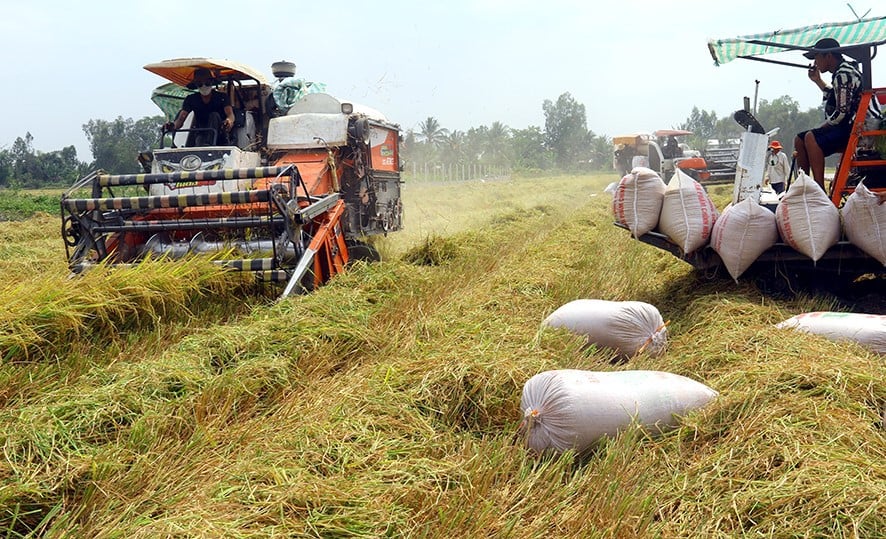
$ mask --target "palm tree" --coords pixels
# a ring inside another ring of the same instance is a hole
[[[447,164],[459,164],[464,162],[466,157],[465,144],[466,138],[464,132],[456,130],[445,135],[441,143],[442,157]]]
[[[444,140],[449,131],[446,129],[441,127],[437,119],[433,117],[428,117],[427,119],[419,124],[420,135],[425,143],[435,148],[439,146]]]
[[[486,145],[489,155],[490,162],[497,164],[501,164],[507,162],[508,158],[508,152],[510,148],[510,129],[499,121],[495,121],[491,125],[487,133],[487,138]]]

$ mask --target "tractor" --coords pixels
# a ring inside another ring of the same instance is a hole
[[[237,271],[251,272],[258,281],[285,284],[281,296],[318,287],[342,271],[351,260],[362,259],[374,261],[381,257],[368,238],[402,228],[402,205],[400,195],[399,126],[374,109],[338,99],[325,92],[325,85],[295,78],[295,64],[283,61],[272,64],[273,80],[248,66],[225,60],[206,58],[182,58],[147,65],[143,68],[169,81],[153,91],[152,100],[171,121],[192,89],[195,70],[210,70],[217,89],[226,94],[237,118],[230,133],[211,132],[209,138],[192,136],[206,127],[191,129],[193,112],[177,132],[161,132],[156,148],[137,155],[144,173],[110,174],[98,169],[73,184],[61,198],[62,230],[70,270],[78,274],[97,264],[132,264],[148,257],[174,259],[210,253],[216,263]],[[195,139],[216,142],[195,147]]]

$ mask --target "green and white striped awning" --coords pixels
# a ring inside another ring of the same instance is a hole
[[[194,91],[172,83],[167,83],[157,88],[153,91],[151,99],[163,112],[166,119],[172,122],[178,114],[184,100],[186,96],[194,92]]]
[[[793,29],[782,30],[727,39],[709,40],[708,47],[716,65],[724,64],[738,58],[744,58],[760,56],[793,50],[806,51],[822,38],[832,38],[838,41],[842,47],[852,45],[878,45],[886,42],[886,17],[839,23],[830,23]]]

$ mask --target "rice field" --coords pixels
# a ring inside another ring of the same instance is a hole
[[[613,226],[605,187],[613,178],[593,175],[440,184],[407,182],[404,186],[405,229],[377,242],[385,262],[357,266],[314,293],[276,302],[273,293],[198,260],[177,264],[150,262],[132,268],[94,271],[69,279],[57,215],[40,214],[23,221],[0,222],[0,294],[6,307],[0,317],[0,529],[5,537],[514,537],[886,537],[886,386],[882,358],[859,346],[773,327],[798,312],[845,309],[847,304],[828,296],[765,297],[751,283],[704,279],[672,256],[629,238],[628,232]],[[523,382],[540,371],[560,368],[595,370],[659,369],[696,379],[721,393],[711,404],[682,418],[678,428],[656,438],[635,427],[581,455],[539,458],[525,449],[517,431]],[[640,356],[615,364],[611,350],[588,347],[567,332],[542,330],[539,323],[557,307],[576,298],[644,301],[655,305],[669,323],[669,347],[663,357]],[[712,193],[721,208],[727,194]]]

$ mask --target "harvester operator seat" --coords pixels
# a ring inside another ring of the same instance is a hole
[[[236,121],[230,135],[231,144],[247,151],[256,141],[256,124],[254,119],[254,115],[252,111],[247,111],[235,110]]]
[[[665,159],[671,159],[682,156],[682,152],[675,137],[673,136],[669,136],[666,141],[662,148],[662,154]]]
[[[216,116],[215,121],[204,127],[196,127],[194,124],[195,115],[192,110],[188,114],[180,129],[174,135],[173,142],[176,147],[193,147],[214,146],[222,138],[223,132],[221,129],[221,119]]]
[[[192,138],[189,130],[193,122],[194,116],[193,110],[186,117],[182,125],[180,130],[175,132],[173,136],[173,145],[180,148],[190,146],[189,142]]]

